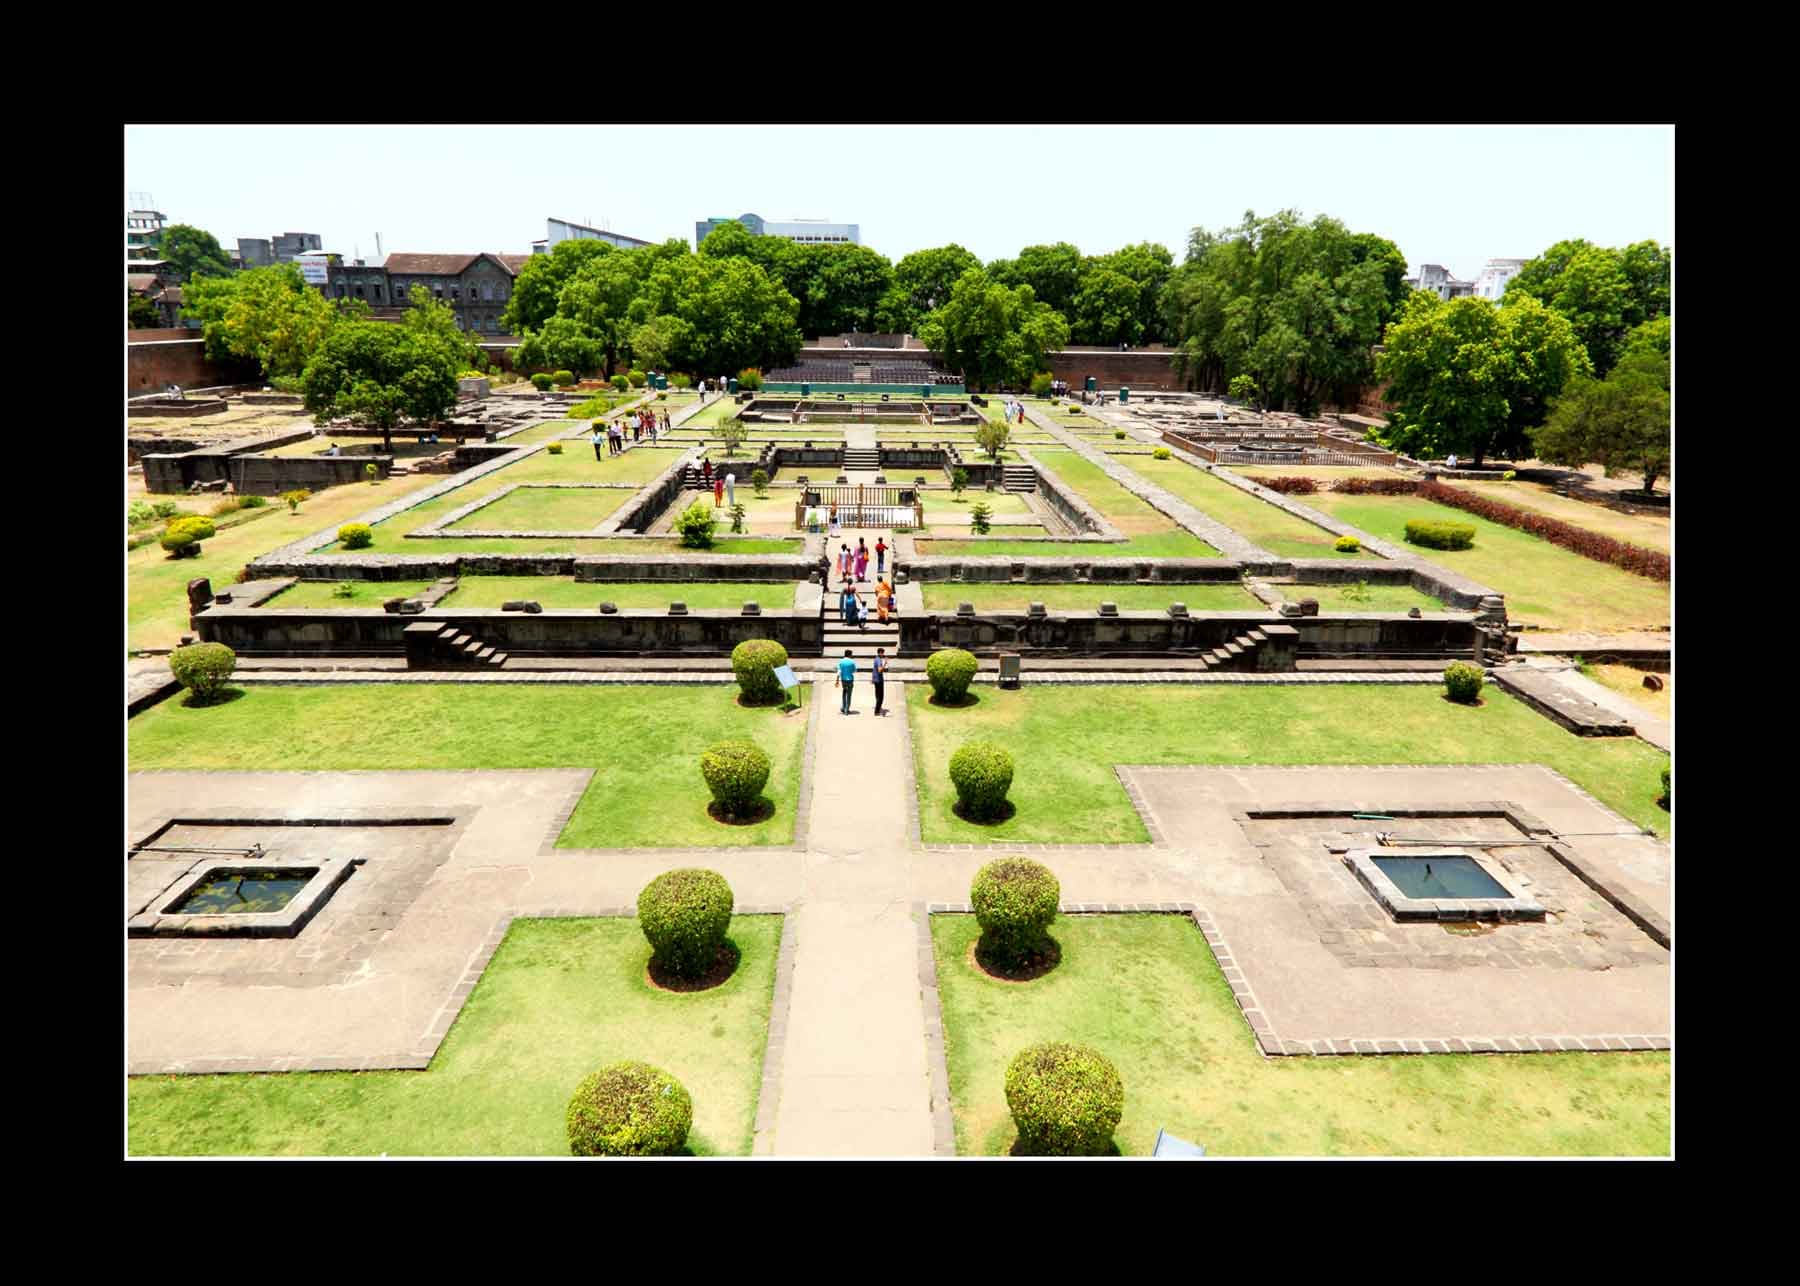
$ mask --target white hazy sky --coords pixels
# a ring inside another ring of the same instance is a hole
[[[1618,246],[1647,238],[1674,245],[1674,127],[1321,126],[819,126],[333,126],[127,126],[125,194],[147,193],[170,220],[206,228],[224,244],[289,231],[319,232],[327,249],[376,261],[376,232],[386,252],[527,252],[551,215],[654,241],[692,238],[697,219],[754,212],[768,219],[821,218],[860,224],[863,243],[892,258],[955,240],[986,260],[1014,255],[1024,245],[1067,240],[1093,255],[1143,240],[1163,242],[1181,261],[1190,228],[1235,225],[1247,209],[1264,215],[1289,207],[1392,238],[1414,266],[1433,261],[1468,279],[1491,257],[1531,257],[1564,237]]]

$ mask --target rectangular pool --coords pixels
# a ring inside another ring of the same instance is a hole
[[[1491,876],[1471,857],[1460,855],[1425,855],[1421,856],[1377,856],[1370,860],[1408,899],[1513,899],[1513,894]]]

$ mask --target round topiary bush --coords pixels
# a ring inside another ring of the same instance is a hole
[[[339,528],[338,539],[345,549],[360,549],[370,547],[373,542],[373,532],[371,527],[364,523],[348,523]]]
[[[1019,1135],[1017,1151],[1028,1156],[1105,1156],[1123,1113],[1124,1089],[1116,1068],[1106,1057],[1089,1047],[1067,1043],[1048,1043],[1023,1049],[1008,1065],[1005,1081],[1005,1096]]]
[[[700,760],[701,772],[711,793],[722,811],[731,817],[750,812],[768,781],[771,771],[771,760],[755,743],[745,740],[730,740],[715,744],[702,753]]]
[[[559,441],[553,441],[546,445],[546,453],[552,455],[561,455],[564,451],[564,444]]]
[[[636,905],[641,929],[652,948],[654,965],[675,976],[691,978],[706,973],[715,963],[726,936],[734,907],[733,893],[725,878],[713,871],[696,868],[682,868],[661,874],[641,891]]]
[[[1171,449],[1163,445],[1153,448],[1152,454],[1154,459],[1161,460],[1168,460],[1172,458]]]
[[[774,673],[775,668],[787,665],[789,657],[784,645],[771,640],[753,639],[737,644],[732,653],[732,666],[740,687],[742,701],[746,704],[770,704],[782,699],[783,690]]]
[[[530,382],[540,391],[548,391],[554,382],[552,377],[549,373],[539,372],[530,376]]]
[[[1046,866],[1022,857],[1008,857],[989,863],[978,871],[972,883],[970,900],[982,932],[983,943],[1001,963],[1019,964],[1047,949],[1047,930],[1055,919],[1060,898],[1060,883]]]
[[[1453,662],[1442,672],[1448,698],[1459,703],[1472,704],[1478,700],[1485,675],[1481,668],[1466,662]]]
[[[197,556],[201,551],[200,542],[216,534],[216,526],[210,518],[199,516],[190,516],[176,519],[167,525],[160,540],[161,546],[174,557],[179,558]]]
[[[633,369],[627,372],[628,383],[634,388],[642,388],[647,382],[647,375],[641,370]]]
[[[946,648],[933,653],[927,660],[927,677],[937,701],[947,704],[959,703],[965,696],[978,667],[977,657],[964,649]]]
[[[570,1151],[573,1156],[666,1156],[682,1150],[692,1123],[693,1100],[683,1086],[666,1072],[641,1062],[627,1061],[606,1066],[581,1080],[568,1106],[566,1122]]]
[[[232,649],[220,643],[198,643],[174,649],[169,658],[172,677],[191,693],[194,700],[202,704],[212,701],[221,693],[234,670],[236,657]]]
[[[552,382],[558,386],[571,386],[577,381],[573,372],[564,369],[555,371],[552,375]]]
[[[949,774],[964,814],[977,819],[994,817],[1003,812],[1014,773],[1012,758],[1005,749],[991,742],[975,741],[965,744],[952,755],[949,764]]]
[[[617,391],[623,392],[628,390],[630,386],[630,382],[627,376],[621,373],[611,377],[610,382]]]
[[[1121,429],[1115,429],[1114,436],[1116,440],[1125,440],[1127,436],[1126,430]]]
[[[1334,543],[1334,549],[1339,552],[1350,553],[1359,552],[1361,548],[1360,542],[1357,537],[1349,535],[1341,535]]]

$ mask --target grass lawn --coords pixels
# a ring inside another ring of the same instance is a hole
[[[585,541],[573,542],[565,538],[431,538],[406,541],[406,534],[435,522],[456,509],[516,483],[557,481],[648,483],[680,459],[678,450],[643,447],[597,462],[585,443],[571,443],[559,456],[542,451],[376,524],[372,550],[348,551],[336,542],[315,552],[323,556],[365,552],[419,555],[449,553],[509,552],[600,552]],[[625,490],[582,492],[596,508],[609,504],[615,509],[634,494]],[[490,526],[489,509],[475,515],[478,526]],[[596,526],[612,508],[586,526]]]
[[[1546,484],[1516,481],[1510,482],[1453,481],[1446,484],[1504,503],[1550,516],[1575,526],[1642,547],[1668,552],[1671,547],[1671,523],[1668,517],[1615,512],[1598,504],[1559,496]]]
[[[1376,478],[1394,478],[1404,476],[1397,469],[1383,467],[1331,466],[1301,466],[1267,465],[1245,466],[1231,465],[1232,472],[1261,483],[1272,477],[1309,477],[1325,487],[1340,479],[1351,477]],[[1306,497],[1297,497],[1304,502]]]
[[[174,647],[188,630],[188,607],[185,588],[190,579],[208,577],[216,591],[232,584],[243,567],[258,555],[331,526],[340,525],[378,505],[442,480],[430,474],[387,480],[376,486],[356,485],[330,488],[305,502],[296,516],[277,500],[278,511],[204,541],[199,556],[173,560],[155,541],[127,554],[129,649]]]
[[[1017,1138],[1004,1096],[1005,1065],[1023,1047],[1054,1039],[1093,1045],[1117,1066],[1125,1091],[1124,1115],[1113,1138],[1124,1156],[1149,1156],[1160,1128],[1205,1146],[1209,1156],[1668,1156],[1672,1085],[1669,1053],[1463,1055],[1264,1059],[1203,937],[1186,917],[1170,915],[1063,916],[1051,930],[1063,953],[1054,971],[1025,985],[993,980],[967,959],[980,930],[972,916],[936,915],[931,920],[958,1154],[1004,1155]]]
[[[1032,510],[1022,494],[997,490],[991,493],[977,488],[969,488],[959,497],[950,491],[932,491],[926,495],[926,512],[928,521],[935,520],[946,512],[966,514],[977,502],[986,503],[992,514],[1031,514]]]
[[[1332,548],[1337,536],[1229,484],[1180,459],[1158,460],[1152,457],[1132,457],[1118,463],[1185,500],[1254,543],[1278,555],[1291,558],[1372,558],[1374,553],[1337,554]],[[1297,497],[1303,504],[1310,497]]]
[[[513,446],[528,445],[560,439],[575,431],[586,428],[586,422],[568,419],[554,419],[526,429],[502,440],[500,445]]]
[[[1280,583],[1275,586],[1290,602],[1312,597],[1318,601],[1322,611],[1375,612],[1403,612],[1415,606],[1424,611],[1446,611],[1442,600],[1405,585],[1365,584],[1360,589],[1355,585],[1300,584]]]
[[[604,489],[528,487],[513,491],[505,497],[470,514],[453,525],[451,529],[541,531],[590,531],[600,525],[636,493],[623,489]]]
[[[1218,550],[1183,529],[1173,529],[1163,532],[1134,536],[1122,543],[1083,542],[1074,544],[1043,541],[1010,541],[1000,538],[956,540],[922,539],[916,544],[920,556],[976,556],[1080,558],[1198,558],[1219,556]]]
[[[960,602],[972,602],[978,611],[1025,611],[1030,602],[1041,602],[1052,612],[1094,612],[1101,601],[1115,602],[1121,611],[1163,611],[1173,602],[1184,602],[1191,611],[1260,611],[1264,605],[1239,584],[1160,584],[1156,585],[1052,584],[968,584],[931,581],[923,584],[926,610],[953,613]]]
[[[1032,454],[1038,462],[1053,472],[1128,535],[1147,534],[1178,530],[1172,519],[1127,490],[1086,458],[1072,451],[1037,451]]]
[[[694,1116],[686,1147],[695,1155],[749,1155],[770,1014],[782,916],[735,916],[728,934],[742,955],[734,975],[714,990],[679,995],[654,988],[645,977],[650,951],[635,919],[516,919],[427,1071],[139,1077],[128,1080],[128,1144],[132,1155],[405,1156],[511,1155],[568,1156],[565,1109],[580,1079],[600,1066],[626,1059],[642,1060],[670,1072],[693,1096]]]
[[[251,685],[237,699],[213,707],[189,708],[180,699],[162,702],[130,720],[127,734],[130,768],[244,771],[593,768],[596,774],[557,843],[572,848],[779,845],[792,841],[806,721],[804,714],[738,707],[735,686],[680,688],[625,686],[330,685],[289,688]],[[771,817],[755,825],[729,826],[714,822],[705,811],[710,797],[698,768],[699,753],[719,740],[753,739],[767,751],[774,767],[765,793],[775,806]]]
[[[1581,673],[1619,694],[1644,711],[1664,721],[1672,719],[1673,675],[1665,673],[1659,676],[1664,685],[1661,691],[1653,691],[1642,686],[1646,671],[1619,664],[1593,664],[1583,666]]]
[[[1464,511],[1406,496],[1355,496],[1324,492],[1303,498],[1306,503],[1373,535],[1416,551],[1423,558],[1503,592],[1510,620],[1557,629],[1602,632],[1618,630],[1667,629],[1670,624],[1670,586],[1576,554],[1537,537],[1491,522]],[[1403,524],[1410,519],[1437,520],[1475,526],[1477,535],[1471,549],[1452,551],[1405,545]]]
[[[263,603],[262,607],[282,610],[301,609],[379,609],[386,600],[396,597],[412,597],[430,587],[434,582],[427,580],[399,581],[355,581],[302,581]],[[350,592],[342,597],[338,591],[346,589]]]
[[[1147,833],[1112,769],[1114,764],[1434,764],[1534,762],[1550,766],[1632,821],[1666,836],[1669,817],[1656,803],[1665,754],[1635,738],[1580,738],[1489,684],[1479,708],[1447,702],[1439,686],[1348,685],[1163,687],[1149,686],[1031,687],[1005,692],[982,685],[975,706],[945,709],[929,704],[930,687],[912,683],[907,691],[924,838],[928,842],[1149,842]],[[1013,817],[996,825],[975,825],[955,817],[947,764],[957,747],[971,739],[993,739],[1014,755]]]
[[[496,576],[467,576],[460,579],[457,588],[439,604],[454,609],[500,609],[506,600],[536,600],[549,610],[595,610],[602,601],[611,601],[622,609],[665,610],[670,602],[681,601],[693,610],[710,609],[739,610],[746,601],[755,601],[771,609],[789,610],[795,597],[792,583],[665,582],[636,582],[626,583],[580,582],[564,577]]]

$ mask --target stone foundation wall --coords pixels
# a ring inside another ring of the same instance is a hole
[[[1243,578],[1243,564],[1229,559],[1143,559],[1055,556],[1068,546],[1046,540],[1044,549],[1049,557],[1027,561],[1014,557],[937,556],[902,559],[895,564],[913,581],[988,583],[1169,583],[1233,583]]]
[[[180,401],[149,400],[128,406],[128,418],[195,418],[226,413],[230,408],[224,399],[185,399]]]
[[[373,463],[380,479],[388,476],[393,464],[393,456],[359,455],[352,456],[308,457],[235,456],[227,461],[227,471],[234,489],[240,494],[275,496],[297,488],[318,491],[328,487],[367,482],[366,468]]]
[[[205,447],[179,454],[151,452],[141,456],[147,492],[155,494],[185,493],[194,482],[210,482],[226,479],[238,484],[233,472],[237,457],[305,440],[312,436],[312,428],[308,427],[265,434],[228,444]],[[362,461],[354,461],[359,477]],[[292,457],[295,462],[304,461],[306,457]],[[275,492],[259,492],[256,494],[279,494]],[[299,483],[295,486],[307,486],[311,484]]]
[[[1258,625],[1285,625],[1299,631],[1299,657],[1430,658],[1479,660],[1485,637],[1478,624],[1465,616],[1434,613],[1417,618],[1379,614],[1336,614],[1286,619],[1270,612],[1210,613],[1175,618],[1164,612],[1123,612],[1106,618],[1096,613],[1054,613],[1035,618],[1015,613],[981,613],[971,616],[928,614],[901,618],[901,647],[904,654],[920,655],[942,647],[960,647],[974,652],[1015,651],[1087,656],[1152,656],[1202,652],[1218,648]]]
[[[600,530],[607,532],[632,531],[641,532],[653,524],[669,506],[682,489],[683,476],[689,463],[698,459],[699,452],[684,452],[660,475],[611,516]]]
[[[791,602],[794,583],[807,580],[810,572],[816,568],[816,561],[797,551],[794,555],[742,556],[691,554],[672,561],[666,555],[638,557],[614,555],[590,555],[574,557],[572,573],[577,582],[756,582],[781,583],[783,597]]]

